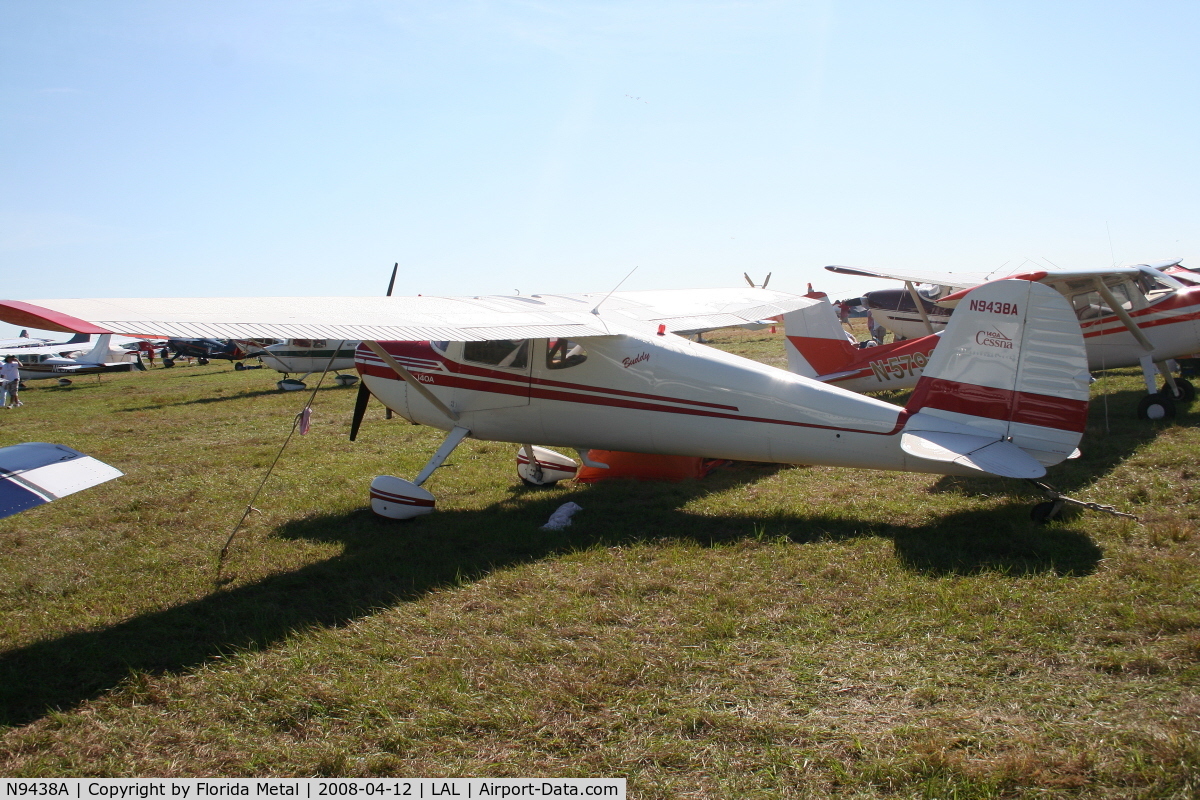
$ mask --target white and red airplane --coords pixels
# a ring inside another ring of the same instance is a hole
[[[814,302],[807,298],[756,288],[462,298],[423,297],[163,299],[0,301],[1,320],[42,329],[183,336],[358,339],[357,367],[371,393],[404,418],[448,431],[444,442],[413,481],[382,475],[371,484],[372,509],[385,516],[405,519],[434,510],[435,498],[422,486],[465,437],[521,444],[524,478],[540,484],[571,475],[575,462],[532,443],[575,449],[586,463],[591,449],[958,475],[991,475],[1036,480],[1051,466],[1075,455],[1086,422],[1089,377],[1081,332],[1072,308],[1058,292],[1036,283],[1014,280],[981,286],[955,315],[908,405],[903,408],[692,342],[668,331],[739,324],[781,314]],[[1056,493],[1034,513],[1053,516],[1069,500]],[[981,345],[981,332],[1003,336],[1008,347]]]
[[[1172,376],[1172,360],[1200,352],[1200,275],[1178,267],[1177,262],[1110,269],[1042,271],[1004,278],[1038,281],[1057,290],[1069,301],[1081,325],[1087,349],[1089,369],[1093,371],[1134,366],[1142,367],[1148,395],[1139,405],[1138,415],[1149,420],[1174,417],[1177,403],[1191,402],[1196,394],[1191,382]],[[814,305],[787,316],[789,368],[799,373],[855,391],[913,388],[919,380],[941,333],[859,350],[848,338],[830,310]],[[910,289],[915,281],[940,286],[938,306],[956,309],[976,278],[954,273],[876,272],[840,267],[834,271],[906,280]],[[1161,390],[1156,386],[1156,371],[1166,381]],[[1174,274],[1163,271],[1175,267]]]

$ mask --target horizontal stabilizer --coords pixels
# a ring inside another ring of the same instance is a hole
[[[907,454],[929,460],[951,462],[984,472],[1004,477],[1028,479],[1043,477],[1046,473],[1045,467],[1019,447],[1009,442],[987,436],[943,431],[929,431],[909,432],[902,433],[901,446]]]
[[[65,446],[46,443],[24,443],[0,449],[0,518],[6,517],[121,476],[122,472],[98,460]]]

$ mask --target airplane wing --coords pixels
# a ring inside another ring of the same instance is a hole
[[[0,359],[10,355],[20,356],[35,355],[56,355],[62,353],[76,352],[83,350],[90,349],[91,345],[82,343],[10,348],[0,348]]]
[[[824,268],[829,271],[841,274],[870,277],[884,278],[910,282],[948,286],[961,289],[973,287],[1001,277],[992,273],[972,272],[943,272],[912,270],[871,270],[854,267],[831,265]]]
[[[0,518],[7,517],[121,476],[122,472],[98,460],[63,445],[44,443],[26,443],[0,448]]]
[[[1072,288],[1071,284],[1083,285],[1079,282],[1102,278],[1111,285],[1149,270],[1161,270],[1178,264],[1181,259],[1157,264],[1084,270],[1074,269],[1037,270],[1012,274],[1002,274],[971,272],[945,272],[896,270],[892,271],[870,270],[852,267],[836,266],[825,266],[826,270],[841,274],[892,279],[896,280],[953,287],[961,291],[940,300],[937,305],[952,306],[970,288],[993,281],[1016,278],[1044,283],[1062,291]]]
[[[347,340],[433,340],[480,341],[494,339],[597,336],[652,332],[660,323],[670,331],[739,324],[794,310],[812,301],[801,296],[771,290],[744,288],[550,295],[451,297],[379,297],[154,298],[0,301],[0,320],[37,329],[144,336],[247,338],[319,338]]]
[[[1045,270],[998,278],[994,280],[1018,278],[1045,284],[1068,296],[1082,289],[1093,287],[1097,278],[1110,286],[1120,283],[1127,278],[1139,276],[1145,271],[1152,272],[1156,280],[1164,282],[1172,281],[1171,277],[1160,273],[1145,264],[1140,266],[1085,270]],[[964,289],[937,300],[937,305],[952,308],[967,294]]]

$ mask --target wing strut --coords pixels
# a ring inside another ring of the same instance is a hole
[[[363,344],[384,361],[406,382],[417,391],[436,408],[453,421],[457,422],[459,418],[458,414],[447,406],[422,384],[404,367],[376,341],[364,340]]]
[[[1094,282],[1101,296],[1143,348],[1148,352],[1153,351],[1155,347],[1147,338],[1101,278],[1096,278]]]
[[[1172,392],[1177,395],[1179,391],[1174,377],[1163,363],[1154,363],[1151,354],[1154,350],[1154,346],[1100,277],[1094,281],[1101,296],[1122,322],[1137,341],[1146,351],[1140,360],[1148,393],[1152,395],[1156,393],[1155,368],[1161,373]]]
[[[910,281],[905,281],[905,286],[916,307],[916,309],[922,320],[929,334],[933,334],[934,330],[921,298],[917,292],[914,284]]]

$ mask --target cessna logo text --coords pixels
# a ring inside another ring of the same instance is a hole
[[[971,311],[975,311],[1015,316],[1019,313],[1017,304],[997,301],[971,300],[969,307]]]
[[[635,357],[622,359],[622,363],[626,369],[640,362],[648,360],[650,356],[645,352],[644,352]]]
[[[977,333],[975,339],[978,345],[994,347],[1005,349],[1012,349],[1013,345],[1012,340],[997,331],[982,330]]]

